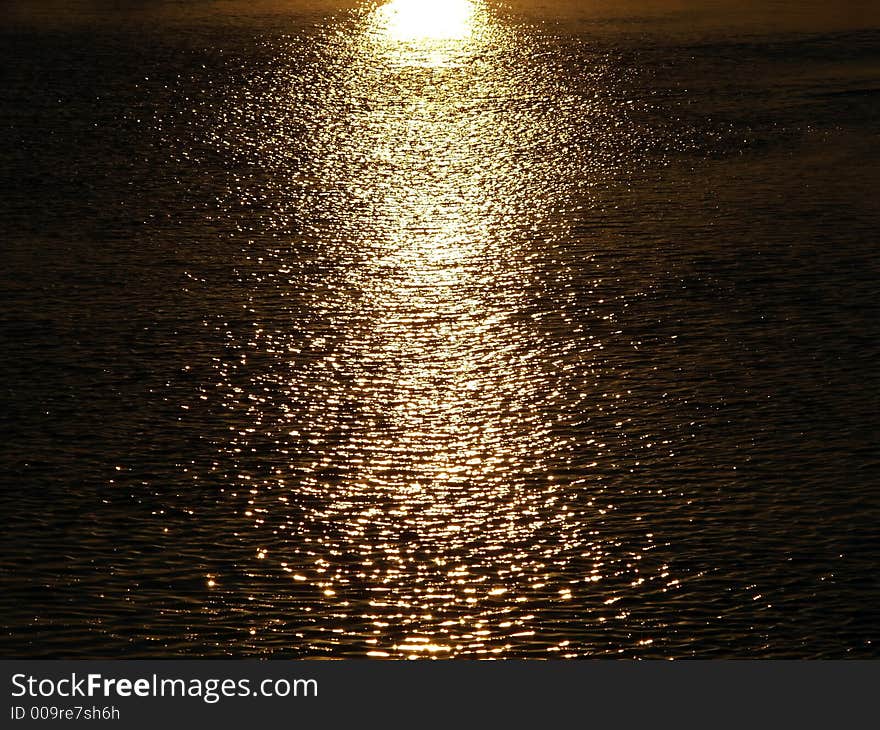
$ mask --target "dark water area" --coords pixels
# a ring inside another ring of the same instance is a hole
[[[626,3],[620,11],[587,12],[571,2],[528,7],[450,1],[426,16],[404,0],[385,5],[236,2],[19,4],[0,26],[0,374],[3,543],[0,584],[3,655],[26,657],[445,657],[833,658],[878,656],[880,474],[878,189],[880,171],[880,13],[854,0],[813,18],[814,4],[777,4],[764,16],[751,3]]]

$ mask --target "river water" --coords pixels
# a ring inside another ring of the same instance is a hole
[[[8,657],[270,656],[275,657],[877,657],[880,635],[878,423],[880,14],[867,3],[650,2],[598,3],[390,2],[57,2],[14,3],[2,27],[0,340],[2,344],[2,645]]]

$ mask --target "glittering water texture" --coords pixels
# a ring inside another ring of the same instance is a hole
[[[5,36],[10,82],[2,118],[5,134],[3,315],[6,462],[3,636],[11,654],[26,656],[567,657],[876,656],[877,610],[877,223],[877,30],[690,29],[692,17],[538,18],[467,0],[431,5],[395,0],[384,4],[293,11],[273,5],[227,13],[129,10],[127,25],[85,9],[65,26],[29,16]]]

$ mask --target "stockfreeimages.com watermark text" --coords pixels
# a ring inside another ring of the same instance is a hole
[[[81,675],[74,672],[62,678],[40,678],[29,674],[19,673],[12,676],[12,698],[102,698],[109,699],[137,697],[144,698],[198,698],[210,705],[226,698],[318,697],[318,684],[316,679],[278,679],[270,678],[261,680],[221,678],[200,679],[196,678],[183,679],[163,677],[153,674],[148,677],[130,678],[106,677],[99,673]]]

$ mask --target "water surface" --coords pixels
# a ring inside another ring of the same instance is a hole
[[[4,568],[0,595],[6,655],[45,657],[269,656],[276,657],[876,657],[878,560],[878,153],[880,21],[868,3],[715,3],[444,3],[426,16],[410,2],[205,2],[190,3],[17,2],[2,28],[2,283]]]

